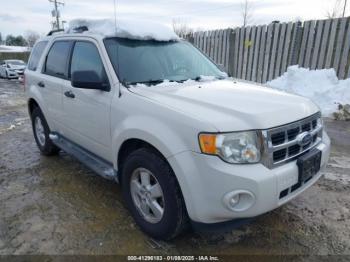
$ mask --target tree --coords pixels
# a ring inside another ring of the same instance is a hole
[[[252,3],[248,0],[244,0],[244,2],[242,4],[242,13],[243,27],[245,27],[253,22],[253,7]]]
[[[181,19],[173,19],[172,23],[173,29],[176,34],[181,37],[183,37],[191,33],[193,33],[193,29],[191,29],[185,21]]]
[[[24,38],[24,37],[20,35],[16,37],[12,35],[7,35],[6,39],[5,41],[6,45],[11,46],[27,46],[27,42]]]
[[[3,40],[2,39],[2,35],[0,31],[0,43],[1,45]]]
[[[327,11],[326,16],[328,18],[332,18],[345,17],[348,0],[334,0],[334,4],[330,6],[329,10]]]
[[[29,47],[33,47],[36,42],[40,37],[40,36],[37,32],[30,30],[28,30],[25,35],[25,38]]]

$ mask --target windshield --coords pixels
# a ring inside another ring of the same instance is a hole
[[[158,84],[165,80],[181,82],[189,79],[200,80],[201,76],[209,76],[220,79],[224,78],[228,75],[218,69],[218,67],[199,51],[190,44],[184,41],[172,42],[146,41],[116,38],[107,38],[104,41],[110,59],[119,78],[123,83],[130,84],[144,83],[147,84]]]
[[[7,63],[11,65],[24,65],[26,64],[22,61],[18,60],[8,60]]]

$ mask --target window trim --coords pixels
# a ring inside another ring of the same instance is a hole
[[[108,86],[109,87],[104,90],[101,90],[105,92],[110,92],[111,90],[111,86],[109,77],[107,72],[106,67],[103,61],[102,56],[98,47],[94,42],[89,40],[83,39],[78,39],[74,40],[70,40],[73,41],[70,51],[68,69],[68,76],[66,80],[70,81],[71,83],[71,67],[73,54],[75,46],[77,42],[84,42],[92,44],[96,49],[98,53],[100,59],[105,73]],[[71,86],[74,88],[76,87]]]
[[[68,68],[71,52],[72,54],[72,48],[74,41],[75,40],[65,39],[60,39],[52,42],[49,49],[46,54],[44,62],[42,68],[41,73],[50,76],[66,80],[70,80],[68,78]],[[59,43],[57,42],[68,42],[69,44],[69,48],[67,57],[66,62],[64,75],[60,75],[48,73],[46,72],[47,60],[51,50],[55,44],[55,43]]]

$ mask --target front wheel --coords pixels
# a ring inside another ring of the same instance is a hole
[[[50,130],[47,123],[45,118],[40,108],[36,107],[33,111],[31,117],[32,121],[32,125],[34,136],[36,142],[38,147],[43,155],[48,155],[46,156],[54,155],[58,153],[60,149],[55,145],[53,143],[49,137],[50,131]]]
[[[128,156],[124,164],[122,172],[122,182],[123,196],[126,204],[138,226],[146,233],[152,237],[159,239],[169,240],[175,237],[185,229],[188,223],[188,219],[185,204],[177,181],[168,163],[153,150],[144,148],[135,151]]]

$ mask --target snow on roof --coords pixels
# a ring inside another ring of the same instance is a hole
[[[267,83],[267,86],[295,94],[298,94],[311,99],[320,107],[324,116],[330,116],[338,110],[338,104],[350,104],[350,79],[343,80],[339,80],[334,69],[312,70],[304,68],[300,68],[296,65],[288,68],[287,72],[280,77]]]
[[[117,27],[113,19],[103,19],[99,20],[85,19],[76,19],[69,22],[69,27],[66,32],[70,33],[74,32],[74,29],[78,27],[85,26],[90,30],[83,32],[88,33],[100,34],[104,36],[114,36],[131,39],[142,40],[170,41],[175,41],[180,39],[171,28],[165,25],[146,20],[117,19],[116,23]]]
[[[12,46],[0,45],[0,52],[4,53],[21,52],[26,52],[30,51],[30,48],[21,46]]]

